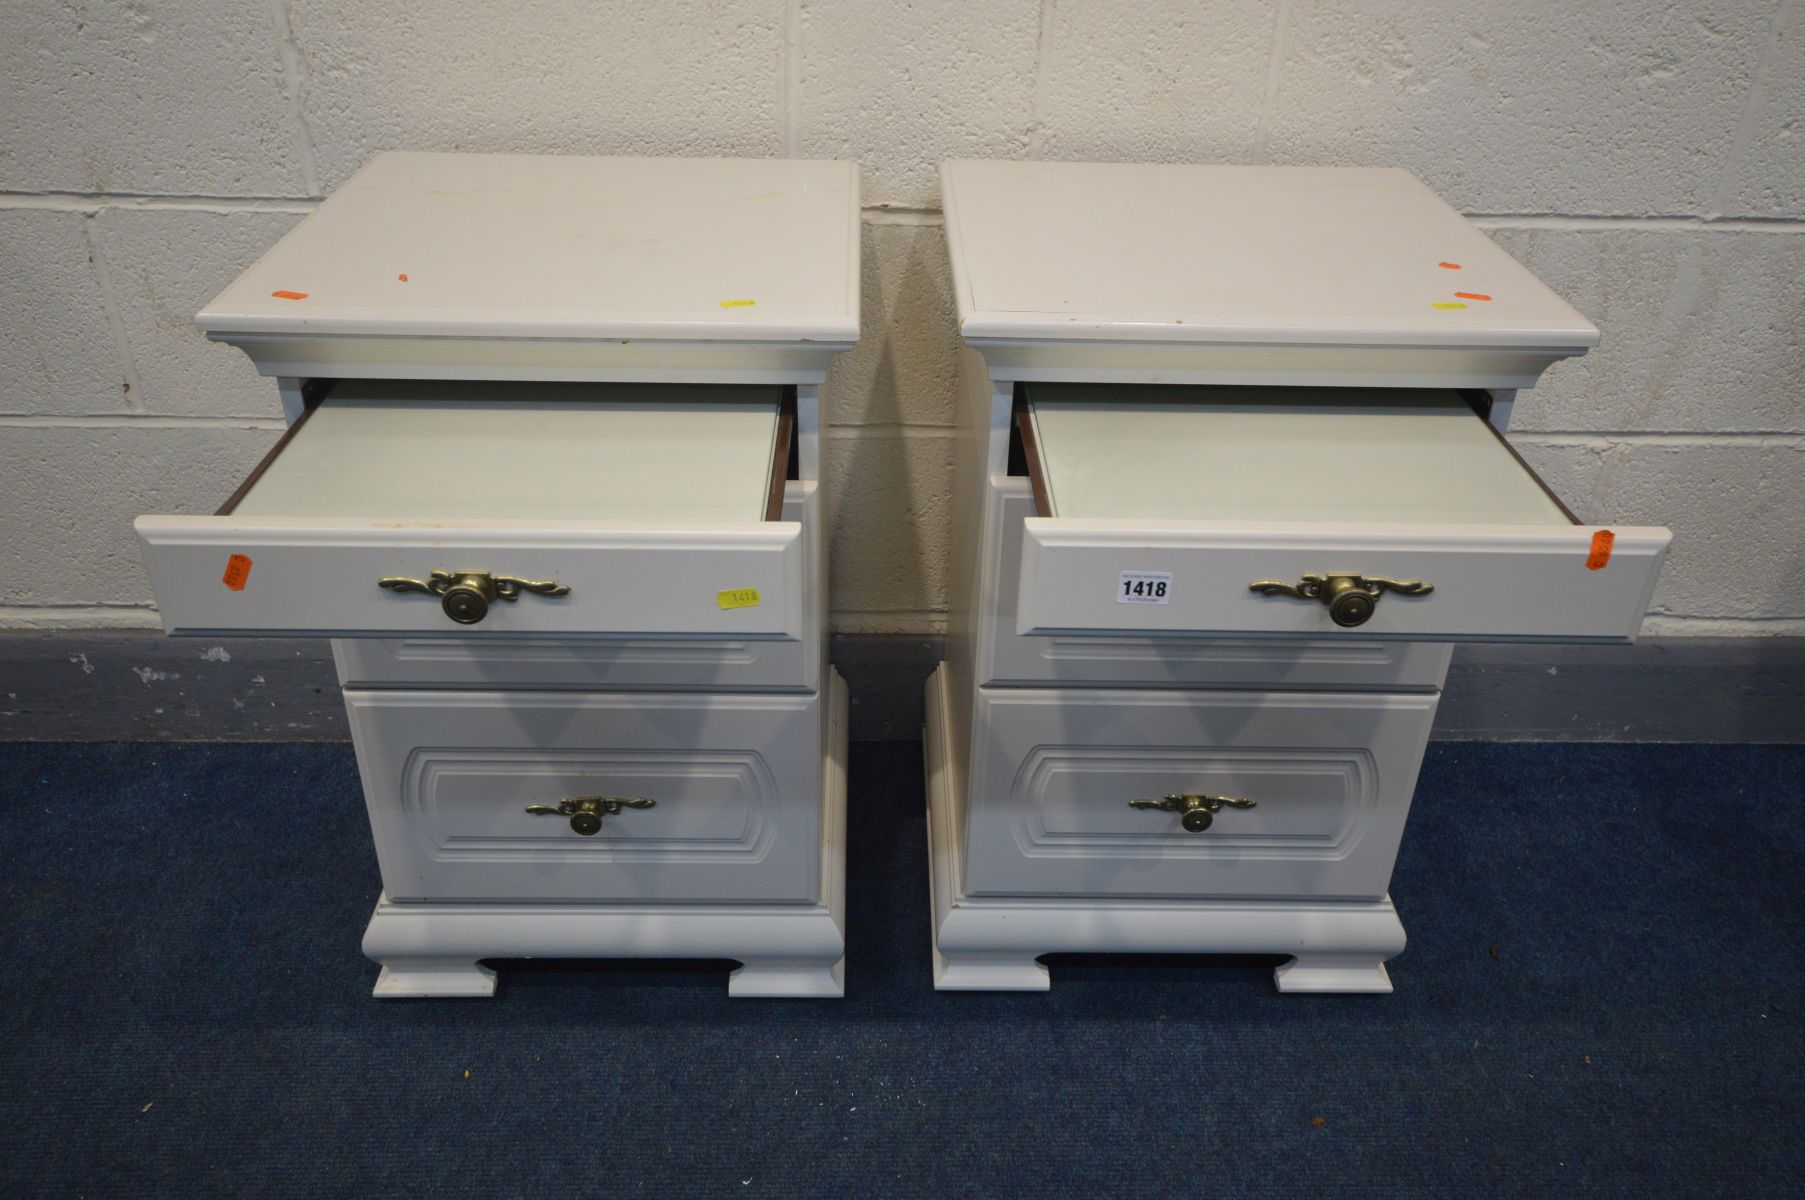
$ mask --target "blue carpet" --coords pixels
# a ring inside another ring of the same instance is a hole
[[[919,747],[863,744],[853,751],[848,999],[837,1002],[729,1002],[722,964],[515,964],[495,1000],[378,1004],[358,943],[379,885],[350,750],[342,745],[1,745],[0,1193],[24,1195],[928,1196],[1605,1194],[1626,1196],[1779,1195],[1800,1188],[1802,747],[1435,744],[1429,753],[1392,891],[1411,936],[1390,997],[1278,997],[1265,960],[1054,958],[1050,995],[934,994],[930,985]]]

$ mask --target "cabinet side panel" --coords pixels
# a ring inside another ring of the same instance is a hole
[[[1006,469],[1007,425],[1012,385],[990,381],[983,357],[967,348],[959,356],[956,407],[958,423],[955,444],[947,645],[948,690],[951,713],[947,752],[959,794],[966,794],[974,715],[973,692],[977,684],[985,595],[993,590],[997,564],[997,532],[988,499],[990,474]]]

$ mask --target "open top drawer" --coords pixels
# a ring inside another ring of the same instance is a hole
[[[802,630],[802,524],[778,519],[790,457],[794,407],[778,387],[657,385],[347,381],[301,418],[215,516],[145,516],[135,523],[157,600],[169,633],[255,632],[300,635],[632,635],[799,638]]]
[[[1583,526],[1475,410],[1474,395],[1446,390],[1037,385],[1025,385],[1016,418],[1039,515],[1025,520],[1016,629],[1022,634],[1151,633],[1369,637],[1396,640],[1629,640],[1639,627],[1671,537],[1665,528]]]

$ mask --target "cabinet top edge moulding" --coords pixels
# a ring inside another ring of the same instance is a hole
[[[386,152],[377,155],[197,314],[197,325],[210,338],[244,348],[265,375],[341,377],[700,380],[818,383],[832,357],[852,347],[859,335],[859,181],[857,164],[835,161]]]
[[[1501,388],[1530,387],[1549,364],[1595,346],[1599,330],[1413,175],[1400,169],[954,160],[941,165],[942,189],[960,330],[1001,379],[1136,379],[1149,382]]]

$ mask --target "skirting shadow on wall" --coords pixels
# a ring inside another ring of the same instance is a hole
[[[1446,740],[1528,740],[1805,743],[1805,639],[1650,638],[1632,646],[1467,646],[1457,648],[1433,736]],[[0,740],[149,740],[316,741],[348,738],[328,642],[314,639],[171,639],[152,631],[18,631],[0,635]],[[830,653],[850,689],[853,740],[914,740],[920,737],[922,684],[944,654],[940,638],[915,635],[835,636]]]

